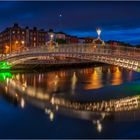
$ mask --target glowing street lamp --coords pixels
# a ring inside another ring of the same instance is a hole
[[[54,36],[52,33],[50,36],[51,41],[52,39],[53,41]]]
[[[100,27],[99,29],[98,27],[96,31],[98,35],[98,38],[100,38],[101,31]]]

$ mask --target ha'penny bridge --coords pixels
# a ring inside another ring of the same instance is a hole
[[[114,48],[107,44],[104,46],[99,45],[95,46],[94,44],[69,44],[67,45],[63,45],[51,47],[43,46],[38,46],[38,47],[26,50],[14,52],[9,54],[3,55],[0,56],[0,69],[9,69],[16,66],[17,65],[34,64],[36,65],[41,63],[43,64],[47,64],[51,63],[52,64],[56,64],[61,63],[59,64],[77,63],[98,62],[114,65],[118,66],[135,71],[139,72],[140,70],[140,49],[131,47],[118,46]],[[59,58],[57,57],[61,58],[59,61],[55,58]],[[74,60],[75,61],[70,61],[70,60]],[[65,59],[68,58],[70,59]]]

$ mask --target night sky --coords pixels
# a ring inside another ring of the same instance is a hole
[[[47,29],[52,28],[56,31],[63,31],[67,33],[72,35],[76,35],[80,37],[91,36],[96,36],[96,28],[99,27],[102,29],[101,39],[105,40],[117,40],[127,42],[133,44],[140,44],[140,2],[92,2],[94,1],[86,2],[77,2],[73,1],[69,2],[64,1],[60,2],[50,2],[44,1],[40,2],[33,1],[35,2],[23,1],[25,2],[15,1],[4,2],[0,1],[0,31],[4,30],[6,27],[11,26],[16,22],[20,24],[18,25],[32,27],[36,26],[41,29],[42,28]]]

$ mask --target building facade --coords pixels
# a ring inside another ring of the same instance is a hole
[[[79,42],[79,38],[76,36],[66,35],[66,43],[71,44],[78,44]]]
[[[48,29],[50,30],[46,31],[43,29],[37,29],[37,27],[32,28],[26,27],[25,28],[21,27],[16,23],[11,27],[9,27],[5,29],[5,30],[0,33],[0,51],[4,53],[10,53],[15,51],[19,51],[23,49],[26,49],[36,47],[44,46],[44,45],[48,46],[48,44],[50,44],[54,43],[55,45],[64,44],[76,44],[93,43],[93,40],[95,40],[95,38],[88,38],[90,37],[84,38],[79,38],[76,36],[69,35],[62,32],[54,32],[53,29]]]
[[[85,39],[85,43],[93,43],[93,41],[97,38],[87,37]]]
[[[85,38],[79,38],[79,44],[84,44],[85,42]]]
[[[43,30],[44,29],[39,30],[35,27],[32,29],[27,28],[29,27],[23,28],[19,26],[19,25],[15,23],[13,27],[6,28],[5,30],[0,33],[0,48],[3,52],[8,53],[15,51],[17,51],[21,49],[31,47],[35,47],[43,45],[45,45],[46,41],[48,40],[47,36],[48,36],[47,32]]]

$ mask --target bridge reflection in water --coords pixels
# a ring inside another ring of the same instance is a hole
[[[88,120],[92,121],[96,125],[99,132],[102,130],[102,126],[101,122],[104,120],[121,120],[123,119],[128,120],[132,120],[139,119],[140,113],[140,96],[133,96],[116,99],[103,100],[99,101],[81,101],[70,98],[62,94],[56,93],[59,89],[61,93],[61,88],[70,83],[71,94],[76,94],[77,83],[80,77],[83,78],[87,77],[87,85],[83,88],[88,89],[97,89],[103,87],[103,82],[100,77],[104,74],[101,72],[108,73],[106,78],[110,81],[110,85],[118,85],[122,83],[123,79],[121,78],[121,74],[124,70],[117,67],[109,66],[111,67],[101,67],[85,69],[77,70],[80,72],[76,72],[76,70],[70,71],[59,71],[49,72],[45,75],[46,74],[38,74],[34,75],[28,74],[16,74],[9,78],[5,79],[5,81],[0,84],[5,91],[6,95],[11,97],[15,99],[19,103],[22,108],[24,108],[27,102],[39,108],[43,109],[45,113],[49,115],[49,117],[52,122],[55,116],[55,113],[58,113],[70,116]],[[132,77],[131,72],[132,71],[128,71],[128,75]],[[41,85],[46,87],[44,89],[40,87]],[[132,78],[128,77],[128,81]],[[88,84],[89,81],[94,81],[92,82]],[[68,77],[70,79],[68,82]],[[96,84],[93,83],[96,81]]]

